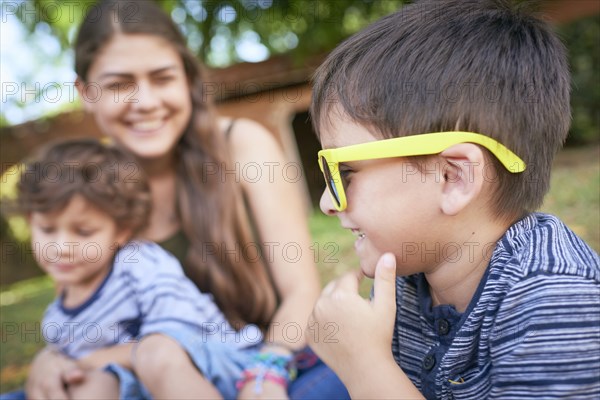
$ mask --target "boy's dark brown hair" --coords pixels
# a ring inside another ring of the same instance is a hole
[[[134,233],[138,232],[146,226],[151,209],[151,199],[150,190],[145,175],[134,159],[117,147],[105,145],[94,139],[79,139],[52,143],[39,150],[36,155],[26,162],[20,176],[17,188],[19,211],[24,214],[35,212],[48,213],[62,210],[75,195],[79,194],[96,207],[111,216],[120,229],[129,229]]]
[[[564,142],[570,122],[570,77],[565,48],[549,25],[524,8],[512,6],[509,1],[498,0],[423,1],[404,7],[398,12],[382,19],[345,41],[332,52],[315,74],[311,112],[316,132],[328,121],[328,115],[337,110],[381,138],[388,138],[426,133],[458,130],[476,132],[492,137],[509,148],[525,161],[527,168],[522,174],[511,174],[486,150],[486,156],[494,165],[494,171],[488,171],[487,178],[497,181],[492,206],[495,216],[501,219],[511,219],[538,208],[549,188],[551,166],[554,155]]]

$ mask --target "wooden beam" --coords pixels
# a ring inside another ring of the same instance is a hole
[[[563,25],[581,18],[600,14],[600,0],[556,0],[544,2],[543,11],[546,20],[556,25]]]

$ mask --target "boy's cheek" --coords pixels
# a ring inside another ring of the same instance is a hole
[[[52,260],[57,261],[59,257],[59,251],[57,246],[46,242],[40,241],[32,241],[32,249],[34,257],[37,262],[42,269],[46,272],[48,272],[48,267],[52,264]]]
[[[47,261],[44,257],[37,253],[34,253],[34,257],[38,265],[45,273],[49,273],[49,270]]]

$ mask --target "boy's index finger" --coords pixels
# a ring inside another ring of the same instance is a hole
[[[335,286],[335,291],[340,289],[344,291],[349,291],[353,293],[358,293],[359,287],[360,282],[364,276],[360,270],[355,270],[346,273],[339,278],[338,279]]]
[[[395,310],[396,306],[396,261],[394,255],[390,253],[386,253],[381,256],[377,263],[374,282],[374,293],[372,303],[374,308],[387,312],[391,309]]]

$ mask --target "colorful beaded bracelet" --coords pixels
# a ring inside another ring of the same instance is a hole
[[[266,353],[259,353],[254,356],[254,363],[242,373],[242,377],[236,384],[236,388],[239,390],[251,381],[255,380],[255,394],[261,394],[264,381],[269,381],[280,385],[287,388],[289,382],[295,379],[297,374],[297,370],[293,362],[293,357],[277,354],[265,352]]]

